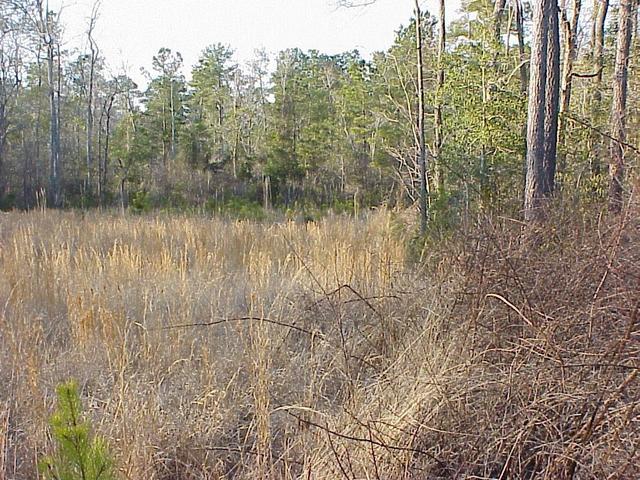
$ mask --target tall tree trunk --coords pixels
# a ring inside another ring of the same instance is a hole
[[[36,61],[37,63],[37,102],[34,134],[35,150],[35,162],[31,162],[34,167],[33,178],[35,178],[35,186],[37,187],[35,193],[36,196],[33,200],[35,206],[39,202],[38,197],[42,192],[41,172],[40,168],[41,158],[41,131],[43,104],[42,99],[43,73],[41,61],[41,55],[43,46],[40,42],[37,47]],[[44,162],[45,169],[46,171],[46,162]]]
[[[604,50],[605,32],[606,20],[610,4],[609,0],[594,0],[594,19],[592,27],[591,42],[591,49],[593,53],[593,60],[596,71],[596,81],[600,83],[602,82],[603,74],[602,70],[604,65]],[[600,96],[601,92],[597,91],[598,96]]]
[[[51,206],[55,207],[59,206],[60,200],[60,167],[59,122],[56,98],[55,57],[55,47],[54,28],[52,16],[52,12],[48,11],[48,5],[44,4],[43,0],[36,0],[35,6],[37,10],[38,19],[37,22],[38,32],[42,44],[46,52],[49,111],[49,135],[50,139],[49,144],[50,151],[49,160],[49,183],[48,200]]]
[[[94,123],[93,108],[94,86],[95,68],[99,52],[93,37],[93,31],[97,17],[97,8],[98,4],[96,4],[90,20],[88,34],[87,34],[91,52],[90,59],[90,67],[87,98],[86,123],[86,182],[85,191],[91,195],[92,187],[93,153],[93,131]]]
[[[170,91],[170,110],[171,120],[170,124],[171,130],[171,148],[170,150],[172,159],[175,159],[176,153],[176,125],[175,110],[174,87],[174,82],[171,78]]]
[[[530,66],[530,73],[528,107],[527,137],[526,177],[524,204],[524,215],[526,221],[535,221],[541,218],[540,208],[544,195],[545,121],[545,115],[548,57],[549,27],[548,20],[549,0],[537,0],[534,5]]]
[[[0,72],[0,201],[5,197],[7,181],[5,174],[4,167],[4,154],[8,129],[7,110],[8,94],[6,85],[7,79],[7,73],[4,68],[4,62],[3,53],[0,48],[0,63],[3,68]]]
[[[496,0],[494,6],[494,35],[497,43],[500,44],[502,40],[502,20],[506,4],[506,0]]]
[[[7,183],[4,170],[4,153],[6,141],[6,134],[7,126],[6,128],[5,110],[4,99],[0,99],[0,167],[0,202],[4,197]]]
[[[56,128],[56,146],[57,174],[58,178],[57,183],[58,189],[57,194],[56,207],[61,207],[63,202],[63,189],[62,185],[63,177],[62,154],[61,137],[61,103],[62,81],[62,59],[60,46],[60,42],[56,41],[56,62],[57,70],[56,81],[55,104]]]
[[[104,181],[102,165],[103,165],[102,154],[102,141],[104,126],[104,106],[103,104],[98,122],[97,141],[98,163],[97,196],[99,207],[103,207],[103,201]]]
[[[635,0],[621,0],[619,11],[619,23],[615,67],[615,73],[611,119],[611,132],[613,139],[610,145],[610,160],[609,171],[610,175],[609,194],[609,209],[615,213],[620,213],[622,209],[623,197],[624,165],[624,156],[623,143],[626,138],[626,124],[625,120],[628,84],[628,70],[630,47],[632,35],[632,16],[635,12],[636,4]]]
[[[572,0],[572,6],[571,19],[569,20],[566,8],[562,8],[563,54],[564,59],[563,62],[562,79],[560,97],[560,110],[558,142],[562,150],[560,156],[559,167],[561,172],[565,172],[566,168],[566,147],[565,143],[567,124],[567,115],[569,111],[571,101],[573,70],[574,63],[577,57],[577,32],[582,5],[582,0]]]
[[[591,50],[593,53],[592,62],[594,66],[596,75],[595,74],[592,94],[590,99],[591,105],[591,114],[593,123],[598,125],[602,109],[602,90],[604,59],[604,51],[605,29],[607,15],[609,8],[609,0],[594,0],[594,18],[592,26],[591,45]],[[600,175],[601,171],[601,166],[603,142],[600,134],[594,130],[591,134],[589,141],[589,151],[591,174],[595,177]]]
[[[544,172],[543,195],[548,196],[555,190],[555,183],[559,112],[560,82],[560,49],[558,8],[557,0],[548,0],[548,26],[547,63],[545,97],[545,109],[544,132],[545,130],[543,168]]]
[[[425,144],[425,104],[423,60],[422,16],[419,0],[415,0],[415,17],[416,39],[417,63],[418,105],[417,127],[418,133],[417,158],[420,171],[420,217],[421,233],[424,235],[427,229],[428,215],[428,191],[427,170]]]
[[[438,194],[442,194],[445,187],[442,160],[443,139],[444,135],[443,128],[443,96],[445,77],[444,57],[446,45],[446,27],[445,0],[440,0],[439,19],[438,64],[438,68],[436,88],[436,94],[437,102],[435,110],[435,119],[434,128],[435,132],[434,157],[435,161],[434,172]]]
[[[30,164],[31,160],[31,153],[27,145],[25,132],[26,128],[21,128],[21,142],[23,157],[22,186],[23,208],[30,209],[30,187],[31,183],[29,178],[31,174],[32,168]]]
[[[527,67],[527,60],[525,42],[523,9],[521,0],[513,0],[513,7],[515,10],[516,28],[518,41],[519,61],[519,70],[521,87],[521,91],[523,94],[527,92],[529,87],[529,71]]]
[[[100,201],[102,205],[105,201],[106,185],[107,185],[109,172],[108,167],[110,140],[111,130],[112,110],[117,92],[113,92],[105,103],[106,109],[105,107],[106,126],[105,130],[104,149],[100,166],[99,165],[101,183],[100,194]]]
[[[52,36],[48,35],[47,44],[47,72],[50,115],[50,163],[49,170],[50,176],[49,180],[50,196],[49,200],[52,206],[56,207],[60,206],[60,184],[61,180],[60,163],[60,148],[59,121],[56,97],[56,88],[55,84],[56,80],[54,71],[55,57],[55,47]]]
[[[238,86],[239,82],[237,74],[236,75],[235,81],[236,87],[235,96],[233,104],[233,113],[235,134],[233,150],[232,155],[232,165],[233,177],[236,178],[238,177],[238,166],[239,154],[240,138],[239,111],[239,99],[241,94]]]
[[[167,165],[169,153],[167,145],[167,127],[166,110],[166,106],[163,100],[162,107],[162,149],[163,167],[166,167]]]

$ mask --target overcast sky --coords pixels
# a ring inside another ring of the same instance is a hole
[[[365,56],[391,46],[397,27],[408,22],[412,14],[413,0],[378,0],[375,4],[359,9],[336,8],[336,0],[102,0],[96,35],[97,42],[112,71],[118,74],[124,65],[135,80],[142,82],[140,66],[150,70],[152,57],[163,46],[183,54],[186,74],[197,61],[200,53],[207,46],[218,42],[230,45],[236,52],[235,59],[241,63],[251,60],[255,50],[263,48],[270,54],[291,47],[314,49],[330,54],[357,49]],[[66,27],[66,46],[80,48],[86,43],[84,34],[94,0],[49,0],[52,10],[64,5],[61,18]],[[449,22],[459,7],[459,0],[447,0],[447,17]],[[423,0],[423,7],[437,15],[437,0]]]

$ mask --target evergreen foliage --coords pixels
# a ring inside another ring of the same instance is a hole
[[[248,65],[239,64],[230,45],[215,43],[205,48],[188,76],[180,53],[162,47],[155,56],[144,87],[123,74],[111,76],[102,57],[97,58],[91,100],[89,90],[90,54],[72,48],[54,53],[61,67],[50,81],[45,61],[11,45],[42,42],[15,0],[0,6],[1,19],[11,27],[0,39],[4,57],[0,65],[0,194],[0,208],[33,208],[50,188],[50,83],[55,80],[60,107],[61,188],[62,206],[136,206],[142,191],[150,208],[165,208],[169,198],[181,199],[176,208],[206,209],[209,204],[227,204],[232,197],[284,211],[308,204],[320,209],[336,208],[356,198],[360,207],[406,207],[416,203],[420,181],[416,153],[417,118],[418,114],[414,19],[399,27],[391,46],[365,59],[357,50],[332,55],[290,47],[272,57],[259,51]],[[454,225],[482,210],[518,217],[522,208],[528,94],[527,89],[532,26],[530,2],[505,2],[501,16],[496,16],[496,1],[465,0],[447,28],[444,54],[439,56],[439,20],[429,12],[422,13],[426,117],[425,126],[431,218],[439,225]],[[583,11],[572,77],[572,95],[561,117],[562,133],[559,137],[558,195],[592,201],[606,196],[610,114],[618,11],[613,8],[604,30],[603,57],[596,60],[590,50],[595,41],[591,21]],[[628,138],[627,161],[634,163],[638,140],[638,62],[629,61]],[[569,19],[575,8],[564,2],[560,16]],[[438,87],[441,65],[444,71],[444,87]],[[88,158],[86,143],[91,143],[94,160]],[[87,103],[94,105],[88,122]]]
[[[56,390],[57,396],[57,409],[50,420],[51,434],[56,445],[55,453],[43,458],[39,465],[42,474],[49,480],[112,480],[116,478],[113,468],[113,460],[106,443],[103,439],[92,434],[90,424],[84,417],[81,401],[75,382],[69,381],[58,386]]]

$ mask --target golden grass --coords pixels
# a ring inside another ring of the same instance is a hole
[[[245,469],[265,475],[274,461],[272,439],[274,408],[304,403],[305,408],[314,408],[344,393],[361,366],[342,359],[334,314],[316,302],[320,299],[336,304],[328,293],[347,283],[364,296],[385,295],[404,268],[405,251],[403,242],[391,234],[389,216],[378,215],[373,221],[353,222],[345,219],[304,225],[289,223],[267,225],[196,218],[133,217],[49,212],[3,215],[0,292],[4,305],[2,323],[4,400],[9,400],[26,438],[17,446],[32,450],[31,454],[18,453],[25,478],[33,474],[33,458],[47,446],[46,423],[55,384],[69,377],[77,378],[103,434],[113,441],[126,478],[164,478],[192,468],[189,462],[200,461],[212,472],[227,470],[241,458]],[[363,342],[380,343],[388,332],[376,327],[370,313],[363,312],[356,325],[344,325],[345,348],[355,352]],[[261,318],[298,326],[314,335],[312,339],[293,329],[256,320],[233,321],[210,327],[170,328],[174,326],[247,317]],[[206,447],[230,449],[217,455],[197,450]],[[287,417],[286,410],[274,415],[278,421]],[[369,330],[354,337],[356,327]],[[349,291],[334,296],[350,296]],[[277,449],[283,456],[285,445]]]
[[[379,212],[361,220],[333,218],[314,223],[254,223],[185,216],[126,217],[94,213],[7,213],[0,222],[0,478],[33,479],[36,459],[51,447],[46,428],[57,383],[75,377],[95,426],[116,452],[119,471],[125,479],[451,478],[475,475],[531,478],[557,470],[561,458],[570,458],[579,472],[599,471],[584,463],[601,461],[602,473],[632,475],[636,452],[626,451],[638,430],[637,380],[628,376],[637,359],[632,280],[606,279],[593,297],[604,270],[619,261],[623,275],[635,275],[629,247],[615,247],[615,232],[633,235],[634,223],[614,230],[604,239],[588,233],[556,233],[563,238],[542,253],[524,254],[509,227],[484,227],[457,236],[445,246],[427,249],[425,264],[419,267],[408,261],[407,240],[392,213]],[[567,267],[556,279],[551,261],[568,256]],[[566,364],[606,362],[621,368],[571,367]],[[582,298],[569,288],[580,278],[587,279]],[[578,434],[592,413],[596,417],[587,433]],[[590,409],[601,393],[605,411]],[[575,338],[585,338],[587,324],[591,343],[576,345]],[[609,338],[602,338],[603,322],[609,322]],[[548,291],[558,284],[567,292]]]

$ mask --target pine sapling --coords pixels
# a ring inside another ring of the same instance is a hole
[[[90,423],[84,418],[81,402],[75,382],[69,381],[58,386],[56,390],[57,394],[57,409],[50,421],[51,433],[57,448],[53,454],[42,459],[39,466],[41,472],[47,480],[111,480],[116,478],[113,472],[113,460],[106,443],[102,438],[92,435]]]

